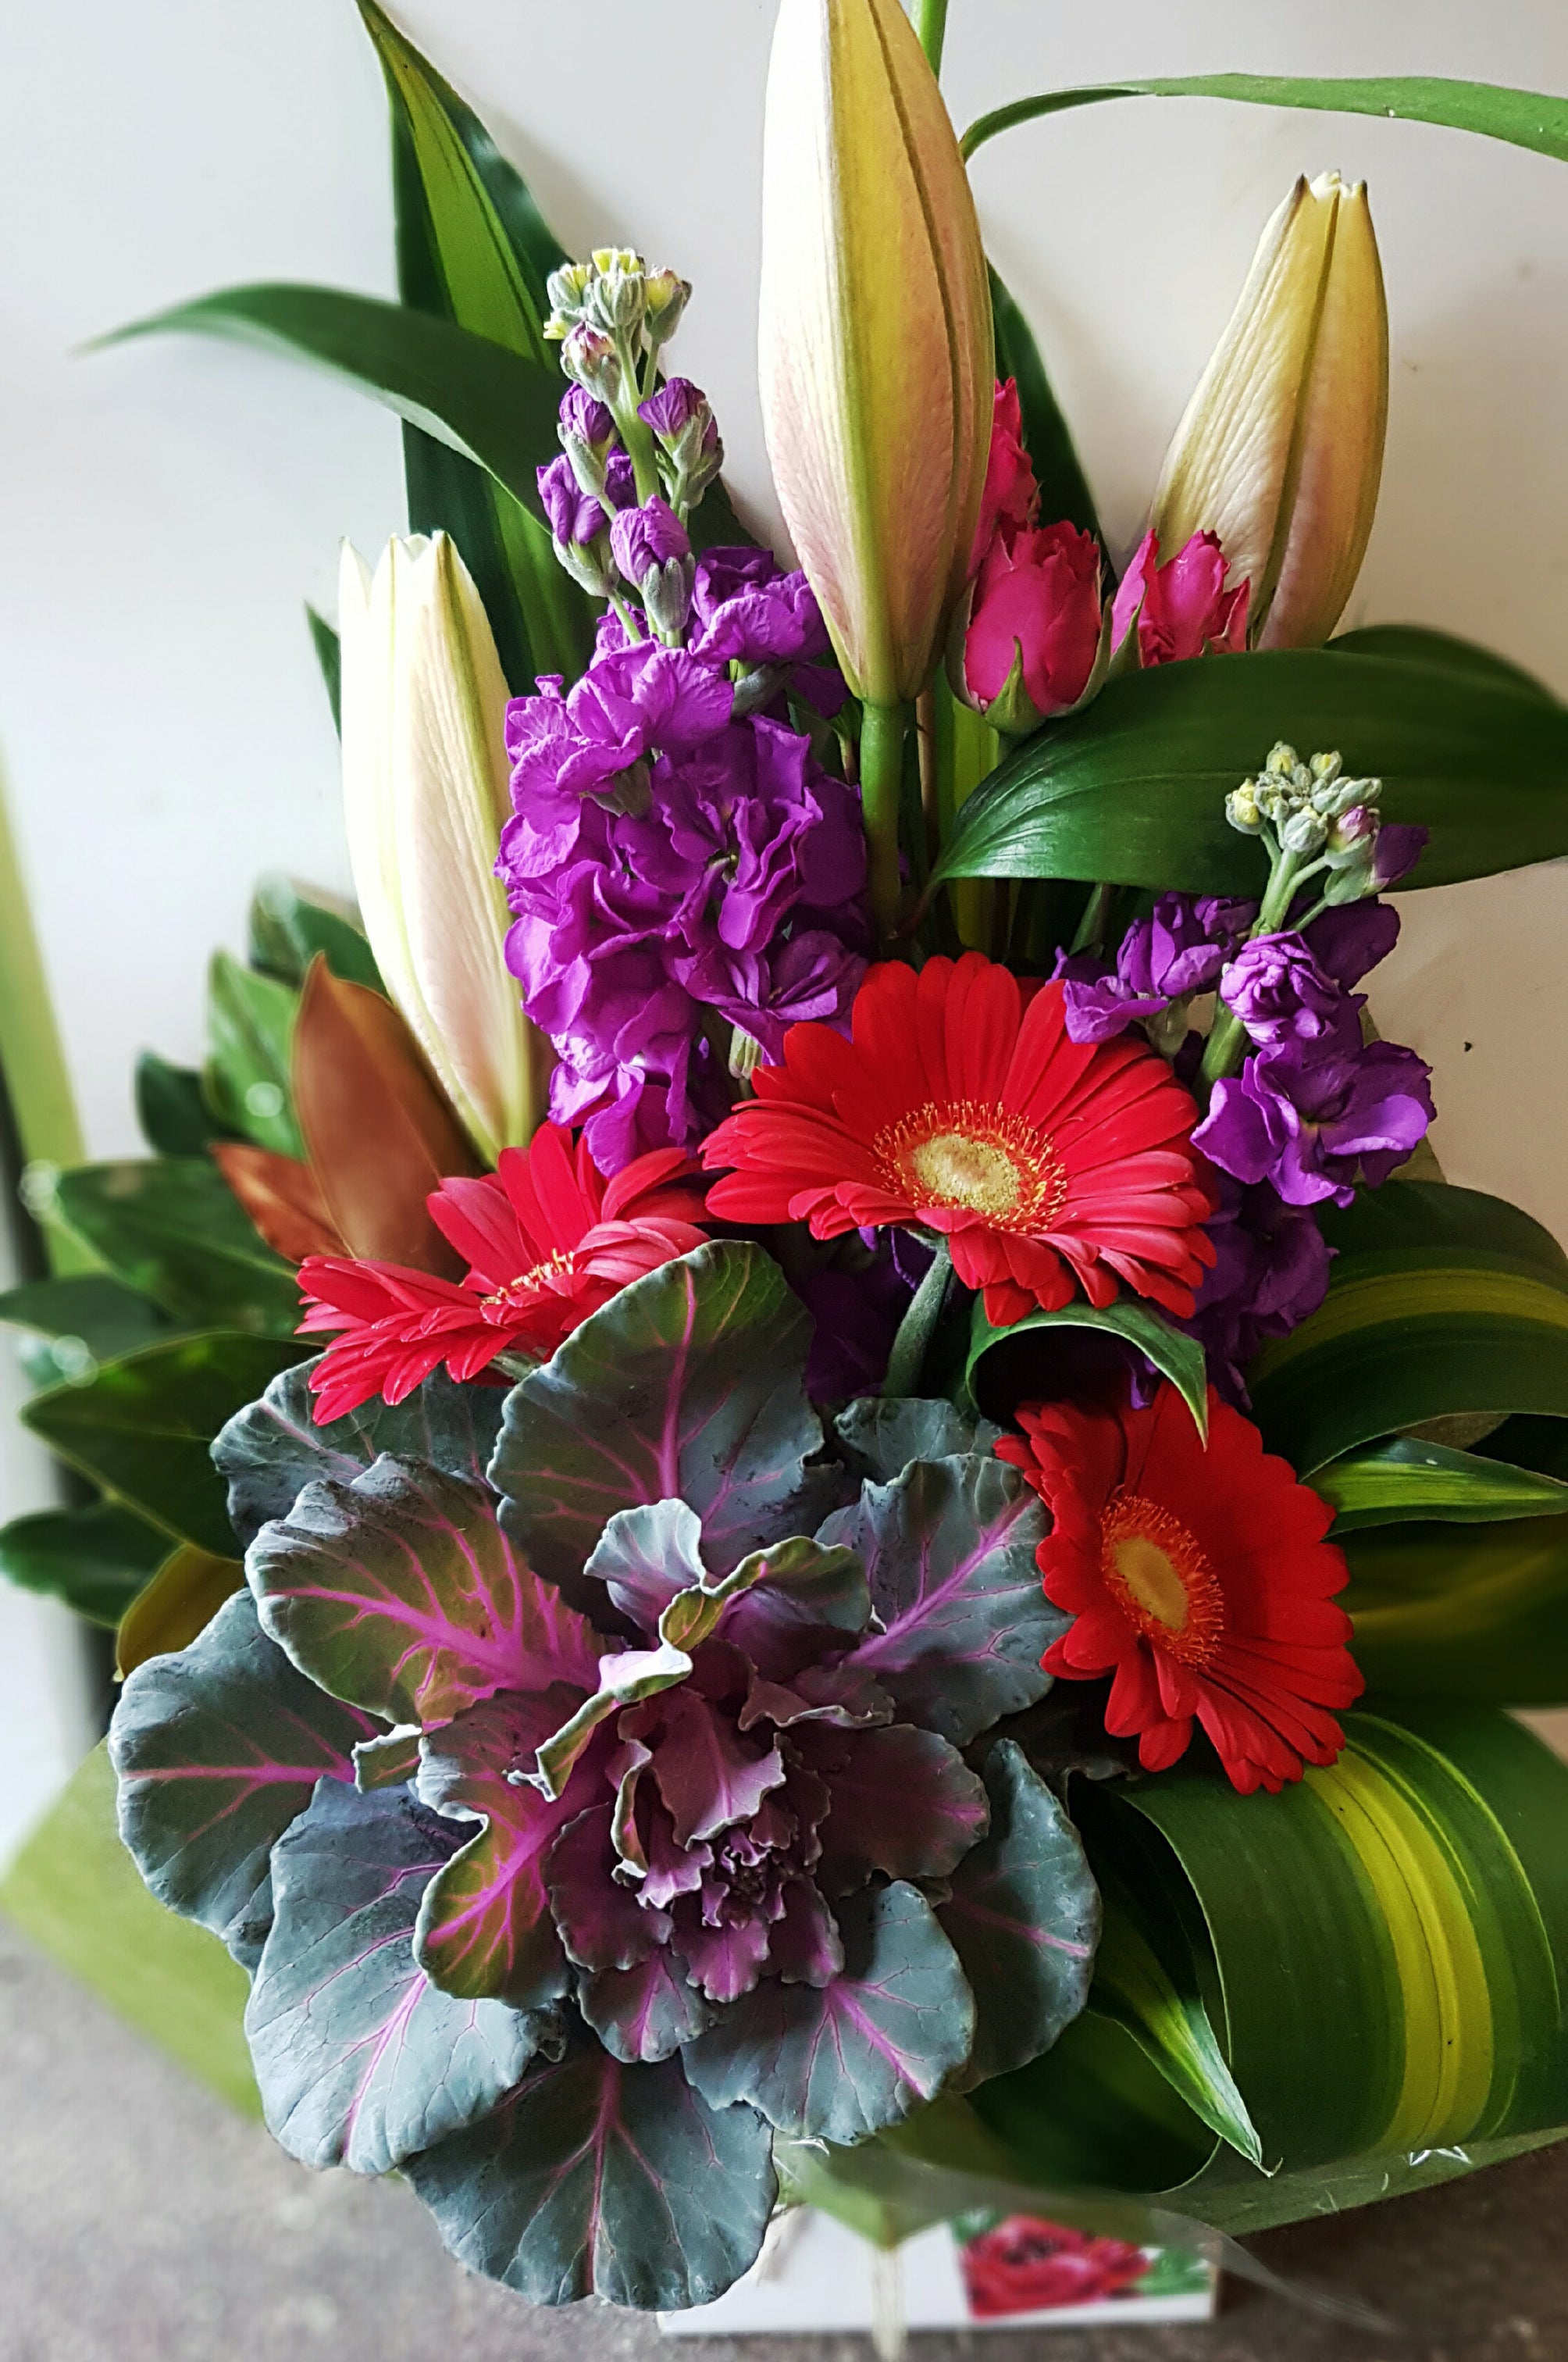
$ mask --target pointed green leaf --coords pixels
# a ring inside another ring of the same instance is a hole
[[[1371,656],[1431,666],[1441,670],[1464,672],[1551,705],[1557,702],[1555,693],[1544,683],[1504,656],[1447,633],[1415,625],[1384,624],[1360,627],[1336,635],[1328,645],[1336,653]]]
[[[299,998],[296,989],[244,966],[222,950],[214,955],[209,975],[208,1018],[210,1054],[205,1076],[206,1094],[220,1120],[270,1152],[298,1160],[305,1153],[292,1109],[291,1091],[291,1044]]]
[[[204,1158],[212,1142],[235,1136],[216,1117],[206,1098],[201,1073],[178,1067],[153,1053],[144,1052],[137,1058],[135,1076],[135,1093],[137,1121],[148,1146],[159,1155],[182,1159]]]
[[[1446,1695],[1512,1706],[1554,1706],[1568,1703],[1568,1522],[1557,1517],[1477,1528],[1412,1524],[1345,1536],[1344,1545],[1352,1580],[1339,1599],[1355,1623],[1353,1651],[1372,1692],[1387,1696]]]
[[[80,1507],[39,1512],[16,1518],[0,1529],[0,1575],[24,1588],[59,1599],[87,1619],[113,1629],[168,1554],[168,1536],[115,1501],[96,1501]]]
[[[1226,73],[1202,76],[1130,81],[1053,92],[1013,102],[980,118],[963,137],[966,157],[1003,131],[1030,120],[1107,100],[1142,96],[1191,96],[1426,123],[1493,138],[1560,160],[1568,160],[1568,101],[1560,96],[1486,83],[1436,77],[1313,78]]]
[[[122,1280],[164,1307],[181,1325],[207,1327],[221,1324],[274,1338],[291,1338],[301,1313],[295,1269],[268,1248],[213,1164],[205,1161],[168,1159],[82,1166],[59,1175],[58,1206],[69,1228],[84,1239]]]
[[[258,885],[249,913],[250,961],[254,967],[289,986],[302,987],[313,958],[321,954],[334,977],[379,991],[385,990],[371,948],[352,910],[319,892],[303,889],[275,872],[264,877]]]
[[[337,630],[308,602],[305,610],[308,626],[327,695],[334,728],[341,735],[341,646]]]
[[[239,1333],[213,1332],[170,1340],[105,1364],[84,1385],[64,1385],[33,1399],[22,1409],[23,1421],[58,1454],[127,1507],[170,1536],[221,1556],[233,1555],[236,1544],[225,1509],[225,1486],[210,1459],[211,1439],[224,1421],[258,1395],[300,1349]]]
[[[982,1297],[977,1297],[973,1308],[966,1380],[971,1396],[991,1418],[1007,1418],[1020,1402],[1049,1398],[1061,1391],[1059,1349],[1076,1332],[1092,1332],[1134,1347],[1181,1392],[1201,1438],[1208,1434],[1208,1379],[1202,1346],[1137,1299],[1124,1296],[1102,1310],[1078,1300],[1058,1311],[1037,1312],[1007,1328],[994,1328],[985,1317]]]
[[[182,1542],[159,1563],[150,1579],[129,1604],[116,1625],[115,1671],[122,1679],[155,1656],[177,1653],[192,1643],[208,1626],[225,1602],[244,1586],[244,1568],[238,1558],[219,1556]]]
[[[1348,767],[1383,778],[1382,811],[1390,821],[1428,825],[1432,837],[1410,882],[1423,888],[1490,874],[1568,853],[1568,707],[1523,695],[1488,672],[1329,649],[1220,657],[1154,668],[1110,683],[1086,709],[1038,731],[962,806],[933,876],[939,880],[972,877],[1099,879],[1147,888],[1256,897],[1265,875],[1257,844],[1227,827],[1223,800],[1280,736],[1305,749],[1342,751]]]
[[[90,1374],[93,1364],[115,1358],[169,1331],[172,1324],[156,1302],[106,1273],[99,1272],[30,1282],[0,1294],[0,1323],[52,1341],[56,1375],[79,1380]]]
[[[1475,1454],[1410,1438],[1399,1438],[1351,1451],[1316,1471],[1311,1486],[1335,1508],[1334,1540],[1358,1529],[1418,1519],[1482,1522],[1560,1515],[1568,1508],[1568,1483]]]

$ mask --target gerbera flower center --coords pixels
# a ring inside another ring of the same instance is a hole
[[[571,1250],[558,1250],[506,1286],[481,1298],[481,1308],[487,1317],[501,1321],[514,1312],[523,1311],[554,1281],[571,1275],[576,1261]]]
[[[1101,1520],[1102,1573],[1110,1591],[1146,1639],[1188,1665],[1201,1666],[1212,1658],[1224,1624],[1223,1594],[1217,1577],[1194,1536],[1169,1510],[1135,1494],[1117,1490],[1108,1500]]]
[[[1047,1136],[1022,1119],[978,1101],[927,1102],[877,1134],[872,1145],[891,1192],[907,1197],[914,1207],[938,1207],[980,1214],[992,1228],[1035,1234],[1050,1227],[1065,1198],[1069,1181]]]

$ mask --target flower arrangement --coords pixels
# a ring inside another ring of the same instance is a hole
[[[1274,217],[1118,579],[1027,326],[986,263],[963,158],[1009,122],[1140,89],[1424,116],[1568,155],[1564,102],[1443,83],[1162,83],[1026,100],[957,139],[940,97],[941,0],[782,0],[768,109],[761,361],[770,452],[799,568],[748,539],[727,498],[718,422],[669,356],[693,289],[628,248],[566,256],[470,109],[367,0],[394,112],[402,304],[285,286],[233,290],[140,326],[245,336],[350,373],[406,419],[412,537],[344,565],[338,626],[315,632],[338,712],[357,918],[275,880],[258,893],[249,966],[219,955],[204,1075],[146,1060],[137,1084],[150,1159],[35,1176],[31,1202],[96,1265],[12,1293],[46,1385],[27,1418],[102,1498],[5,1529],[0,1563],[120,1628],[112,1740],[123,1839],[159,1900],[219,1937],[250,1978],[244,2028],[269,2127],[303,2163],[406,2176],[457,2257],[539,2302],[703,2303],[749,2268],[781,2194],[904,2233],[974,2176],[1016,2199],[971,2264],[977,2284],[1123,2286],[1139,2256],[1089,2220],[1104,2192],[1243,2231],[1469,2169],[1568,2128],[1564,1771],[1503,1709],[1568,1700],[1568,1257],[1517,1208],[1442,1180],[1426,1065],[1372,1030],[1361,988],[1399,933],[1388,893],[1563,855],[1565,710],[1503,658],[1408,626],[1335,633],[1371,529],[1387,401],[1383,284],[1365,190],[1303,180]],[[1058,2245],[1019,2244],[1048,2195]]]

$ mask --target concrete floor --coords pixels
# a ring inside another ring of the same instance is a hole
[[[666,2345],[651,2322],[596,2308],[533,2312],[503,2291],[466,2276],[444,2256],[422,2211],[400,2187],[306,2173],[74,1987],[0,1921],[0,2362],[868,2362],[864,2340],[706,2342],[701,2349]],[[1361,2298],[1404,2325],[1398,2339],[1364,2336],[1248,2289],[1234,2287],[1214,2328],[917,2338],[914,2362],[1563,2362],[1568,2353],[1568,2148],[1379,2208],[1262,2237],[1255,2249],[1278,2272]]]

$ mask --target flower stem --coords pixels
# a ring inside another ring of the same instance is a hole
[[[940,74],[949,0],[916,0],[914,24],[934,74]]]
[[[1092,888],[1069,948],[1069,955],[1100,950],[1118,888],[1114,883],[1100,882]]]
[[[868,848],[870,889],[873,921],[879,939],[885,944],[897,932],[901,900],[899,824],[908,708],[905,705],[877,706],[867,703],[862,712],[860,760],[863,822]]]
[[[884,1399],[916,1395],[927,1354],[944,1303],[952,1269],[949,1247],[945,1238],[938,1238],[934,1260],[922,1280],[902,1320],[894,1343],[882,1391]]]
[[[1251,1043],[1243,1022],[1222,1002],[1218,1006],[1200,1069],[1200,1080],[1210,1089],[1218,1081],[1238,1073]],[[1310,875],[1299,856],[1282,851],[1273,864],[1269,884],[1248,940],[1278,932],[1288,914],[1290,903],[1304,875]]]

